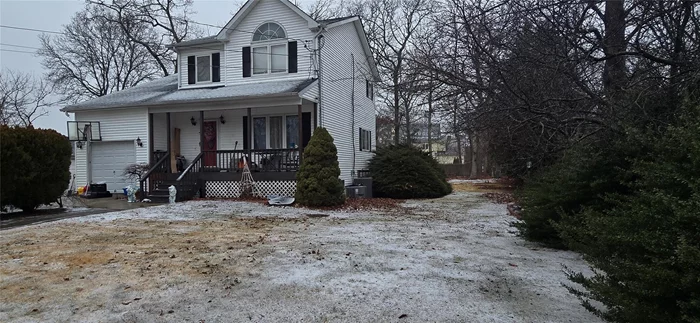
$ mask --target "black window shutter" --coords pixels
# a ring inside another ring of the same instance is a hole
[[[364,138],[363,137],[363,132],[362,128],[359,128],[359,150],[362,151],[363,149]]]
[[[372,132],[370,131],[368,131],[369,137],[369,149],[367,150],[371,151],[372,149]]]
[[[242,59],[243,77],[251,77],[251,47],[243,47],[242,52]]]
[[[307,146],[310,140],[311,136],[311,113],[309,112],[305,112],[303,113],[302,114],[302,141],[303,147]]]
[[[243,116],[243,149],[245,150],[249,149],[250,143],[250,138],[249,140],[250,133],[249,129],[248,118],[247,116]]]
[[[220,53],[213,53],[212,56],[212,82],[220,82]]]
[[[195,56],[188,56],[188,70],[187,68],[188,74],[188,84],[195,84],[196,81],[195,76],[196,71],[195,60]]]
[[[297,41],[292,41],[288,43],[288,72],[291,73],[297,73],[298,69],[297,56]]]

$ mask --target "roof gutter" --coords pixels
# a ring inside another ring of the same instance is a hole
[[[165,46],[169,49],[184,48],[198,46],[210,44],[224,44],[224,41],[215,38],[209,37],[202,39],[198,39],[177,43],[173,43]]]
[[[252,99],[271,98],[298,97],[300,92],[297,91],[291,92],[271,94],[248,96],[242,96],[211,99],[187,100],[168,101],[148,103],[149,102],[139,103],[133,103],[122,105],[111,105],[95,107],[69,106],[60,109],[61,112],[99,111],[104,109],[123,108],[155,107],[167,105],[187,104],[206,103],[219,103],[231,101],[248,100]]]

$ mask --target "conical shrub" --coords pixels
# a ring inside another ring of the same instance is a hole
[[[296,202],[302,205],[315,207],[332,206],[342,205],[345,201],[345,195],[343,183],[339,178],[340,172],[337,155],[337,149],[333,142],[333,138],[325,128],[316,128],[309,142],[308,146],[304,149],[302,163],[299,171],[297,174],[297,188],[295,196]]]

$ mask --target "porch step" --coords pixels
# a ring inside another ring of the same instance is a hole
[[[151,194],[147,197],[154,203],[168,203],[169,201],[169,195],[163,195],[157,194],[159,195]]]
[[[148,198],[154,202],[161,203],[165,203],[169,202],[169,188],[171,185],[175,185],[179,191],[184,190],[188,190],[194,189],[195,185],[187,185],[180,183],[175,182],[177,181],[163,181],[165,182],[158,183],[153,191],[148,194]]]

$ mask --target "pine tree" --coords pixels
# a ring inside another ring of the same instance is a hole
[[[333,142],[333,138],[325,128],[316,128],[310,140],[308,145],[304,150],[302,163],[299,171],[297,174],[297,179],[296,202],[302,205],[316,207],[323,206],[333,206],[342,205],[345,201],[344,186],[339,178],[340,172],[337,155],[337,149]]]

